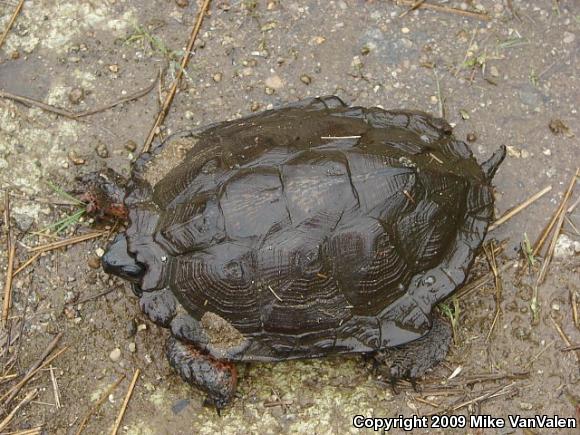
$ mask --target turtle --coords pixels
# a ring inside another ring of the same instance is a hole
[[[92,210],[128,219],[126,229],[115,236],[102,258],[103,271],[131,282],[142,310],[154,323],[170,330],[165,349],[169,363],[185,381],[207,393],[206,402],[220,410],[234,399],[237,382],[236,363],[273,362],[341,354],[364,354],[380,364],[392,361],[386,371],[392,379],[417,379],[446,357],[450,344],[451,330],[433,307],[463,285],[493,218],[494,202],[492,180],[506,153],[503,145],[486,161],[479,165],[466,143],[454,137],[451,126],[443,119],[418,111],[349,106],[336,96],[310,98],[242,118],[176,133],[135,161],[128,181],[106,170],[88,177],[87,199]]]

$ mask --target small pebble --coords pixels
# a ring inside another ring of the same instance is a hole
[[[118,73],[119,71],[119,66],[116,64],[111,64],[113,65],[109,65],[108,69],[112,72],[114,73]]]
[[[547,156],[551,156],[551,150],[549,149],[544,149],[543,152],[543,154]]]
[[[113,362],[117,362],[120,360],[121,356],[121,350],[118,348],[116,348],[111,351],[109,356],[110,358]]]
[[[223,77],[223,74],[221,73],[217,73],[215,74],[214,74],[212,78],[213,78],[214,82],[218,83],[219,81],[220,83]]]
[[[520,402],[520,409],[523,410],[531,410],[533,409],[533,405],[531,403],[525,402]]]
[[[75,151],[71,151],[68,153],[68,157],[71,162],[75,165],[82,165],[86,163],[85,159],[81,158]]]
[[[143,331],[147,329],[147,325],[145,324],[140,324],[137,326],[137,330],[138,332]]]
[[[95,151],[98,156],[102,158],[106,158],[109,157],[109,152],[107,147],[104,143],[100,142],[95,146]]]
[[[276,92],[275,91],[273,88],[269,87],[265,87],[265,93],[268,95],[272,95]]]
[[[176,5],[183,8],[187,7],[189,4],[189,0],[175,0]]]
[[[567,44],[574,42],[576,37],[574,33],[568,32],[564,32],[564,35],[563,42]]]
[[[492,77],[499,77],[499,72],[497,68],[498,67],[492,66],[490,68],[490,73]]]
[[[305,74],[303,74],[300,78],[301,82],[307,85],[310,85],[311,81],[312,81],[311,77]]]
[[[75,105],[79,104],[84,98],[84,90],[81,88],[74,88],[68,93],[68,98],[71,103]]]
[[[467,134],[466,138],[468,142],[475,142],[477,139],[477,137],[475,133],[473,132],[471,132]]]
[[[19,59],[20,55],[19,51],[15,50],[11,52],[10,57],[13,60]]]
[[[128,151],[133,152],[137,149],[137,145],[134,141],[130,140],[128,140],[125,144],[124,146]]]
[[[281,89],[284,85],[284,83],[280,76],[276,75],[275,75],[268,77],[265,81],[265,83],[266,87],[275,90]]]
[[[129,338],[133,337],[136,334],[137,330],[137,325],[134,319],[130,319],[132,320],[129,320],[126,326],[126,337]]]
[[[253,102],[252,103],[250,109],[253,113],[254,112],[258,111],[260,107],[260,103],[259,103],[255,101]]]
[[[401,30],[402,33],[404,34],[408,34],[410,31],[410,29],[406,27],[403,27]]]
[[[135,353],[136,351],[136,343],[134,342],[130,342],[128,346],[128,349],[131,353]]]
[[[95,269],[99,269],[101,266],[101,261],[99,257],[95,255],[91,255],[88,260],[87,263],[90,268]]]
[[[105,253],[104,249],[100,248],[96,248],[98,249],[95,249],[95,253],[97,256],[97,257],[101,258],[104,254]]]

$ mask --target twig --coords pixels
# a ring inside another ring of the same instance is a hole
[[[493,240],[490,244],[490,247],[486,245],[484,248],[488,258],[488,262],[494,276],[494,280],[495,284],[496,292],[494,296],[495,300],[495,313],[493,321],[485,341],[489,341],[501,312],[501,302],[503,290],[503,285],[497,266],[495,255],[495,250]]]
[[[19,273],[32,263],[38,258],[39,258],[42,253],[43,252],[38,252],[35,254],[27,260],[21,265],[13,272],[12,277],[16,276]]]
[[[567,347],[571,347],[572,345],[571,341],[562,329],[560,325],[551,317],[550,318],[550,319],[562,339],[565,343]],[[580,352],[577,350],[575,350],[575,354],[578,361],[580,364]]]
[[[526,208],[551,190],[552,186],[550,185],[530,197],[524,201],[519,205],[509,210],[489,226],[488,231],[492,231],[493,230]]]
[[[575,350],[580,350],[580,344],[571,344],[573,345],[567,346],[565,347],[560,349],[561,352],[565,352]]]
[[[106,295],[114,291],[114,290],[115,289],[112,288],[105,290],[95,295],[88,296],[78,301],[65,303],[67,304],[65,305],[73,305],[71,304],[78,305],[93,300]]]
[[[16,19],[22,8],[24,1],[25,0],[20,0],[15,9],[10,19],[6,28],[3,33],[0,37],[0,46],[1,48],[3,44],[7,35],[12,27]]]
[[[466,297],[468,295],[477,290],[485,285],[494,278],[493,272],[491,270],[479,278],[474,281],[470,282],[456,292],[454,296],[458,298]],[[498,272],[502,273],[512,266],[518,262],[516,261],[506,263],[498,268]]]
[[[556,244],[564,219],[567,202],[574,188],[578,172],[578,168],[576,172],[572,178],[569,187],[555,216],[557,217],[553,236],[550,244],[548,248],[548,251],[541,268],[536,285],[537,286],[541,285],[544,281],[546,276],[548,267],[551,261]]]
[[[436,83],[437,94],[439,111],[439,115],[441,118],[445,118],[445,113],[444,102],[441,91],[440,82],[435,69],[433,69],[433,71]]]
[[[578,311],[578,299],[576,290],[572,288],[570,288],[570,299],[574,324],[576,328],[580,330],[580,317]]]
[[[31,365],[23,379],[4,394],[0,399],[3,403],[5,405],[11,401],[18,393],[23,386],[33,377],[42,365],[43,362],[53,350],[62,336],[62,333],[58,333],[48,345],[43,352],[39,358]],[[44,363],[44,365],[51,361],[62,352],[62,351],[67,348],[63,348]]]
[[[111,431],[111,435],[116,435],[124,415],[128,404],[133,392],[136,383],[140,374],[140,370],[141,369],[137,368],[134,375],[128,390],[121,408],[114,425]]]
[[[3,307],[2,314],[2,323],[4,327],[8,319],[10,309],[11,305],[12,294],[12,283],[14,263],[15,254],[16,248],[16,244],[11,241],[9,243],[8,259],[8,263],[5,280],[4,293]],[[8,237],[10,238],[10,234]]]
[[[275,298],[281,302],[283,302],[283,301],[277,294],[269,284],[268,287],[271,292],[275,297]]]
[[[52,386],[53,386],[53,391],[55,403],[56,408],[58,409],[62,407],[60,400],[60,396],[59,389],[56,377],[54,371],[54,367],[50,366],[49,368]]]
[[[148,152],[154,138],[157,134],[169,110],[184,72],[187,66],[192,53],[194,44],[208,9],[211,0],[205,0],[198,15],[196,22],[192,30],[189,41],[181,61],[180,67],[177,72],[175,78],[162,106],[143,146],[142,153]]]
[[[37,427],[20,431],[15,432],[3,433],[3,435],[40,435],[42,432],[42,426],[37,426]]]
[[[16,414],[18,410],[27,404],[35,398],[38,392],[38,389],[33,389],[32,391],[28,392],[24,398],[15,407],[0,424],[0,431],[4,429],[10,422]]]
[[[101,396],[97,401],[93,407],[87,412],[81,421],[77,430],[76,435],[80,435],[84,429],[90,418],[101,406],[107,399],[109,396],[118,386],[125,378],[125,375],[121,375],[121,377],[114,382]]]
[[[573,204],[568,208],[567,213],[570,214],[571,214],[578,205],[580,202],[580,195]]]
[[[549,223],[544,229],[538,238],[534,245],[533,256],[537,256],[546,240],[553,227],[558,219],[559,215],[561,214],[561,210],[565,208],[564,205],[567,201],[573,190],[576,179],[579,170],[577,169],[560,204]]]
[[[0,90],[0,98],[4,98],[19,102],[26,105],[37,107],[43,110],[74,120],[102,112],[127,102],[141,98],[150,92],[156,84],[159,73],[158,74],[150,85],[130,95],[108,104],[92,109],[80,112],[72,112],[66,109],[50,105],[34,99],[24,96],[13,94],[3,90]]]
[[[63,247],[82,242],[88,240],[100,237],[108,233],[106,231],[97,231],[77,236],[51,243],[35,247],[29,249],[29,252],[44,252],[49,251]]]
[[[485,21],[489,21],[490,19],[489,15],[474,12],[466,11],[442,5],[438,5],[424,2],[417,6],[417,8],[422,8],[442,12],[454,14],[477,19]],[[414,0],[398,0],[398,3],[401,4],[411,6],[416,3]]]
[[[408,9],[401,14],[400,13],[399,18],[401,18],[405,16],[409,13],[413,11],[419,7],[425,0],[416,0],[414,4],[409,7],[409,9]]]

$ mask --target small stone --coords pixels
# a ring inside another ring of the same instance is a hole
[[[520,409],[523,410],[528,410],[528,411],[533,409],[533,405],[531,403],[525,402],[520,402]]]
[[[147,325],[145,324],[140,324],[137,326],[137,330],[138,332],[143,331],[147,329]]]
[[[318,45],[319,45],[325,42],[326,40],[326,38],[322,36],[316,36],[313,38],[313,42]]]
[[[302,74],[300,78],[301,82],[309,86],[312,81],[311,77],[305,74]]]
[[[530,157],[530,153],[526,150],[521,150],[521,157],[525,159],[526,158]]]
[[[74,151],[70,151],[68,154],[68,157],[71,162],[75,165],[84,165],[86,161],[82,158]]]
[[[552,119],[549,124],[549,127],[550,131],[556,135],[563,134],[568,137],[573,137],[574,135],[575,134],[571,133],[570,128],[560,119]]]
[[[84,98],[84,90],[81,88],[74,88],[68,93],[68,98],[71,103],[72,104],[76,105],[80,103]]]
[[[569,32],[565,31],[567,32],[564,32],[563,42],[567,44],[574,42],[576,37],[574,33]]]
[[[100,248],[96,248],[98,249],[95,249],[95,253],[97,257],[101,258],[104,254],[105,253],[104,249]]]
[[[542,153],[547,156],[551,156],[551,150],[549,149],[544,149]]]
[[[460,115],[463,120],[467,120],[470,119],[470,115],[468,111],[464,109],[460,109]]]
[[[492,77],[499,77],[499,72],[496,66],[491,66],[490,69],[490,73]]]
[[[265,86],[274,90],[278,90],[282,88],[284,85],[284,83],[280,76],[276,75],[275,75],[268,77],[265,81]]]
[[[221,73],[215,73],[212,78],[213,78],[214,82],[218,83],[219,81],[220,83],[223,77],[223,74]]]
[[[410,29],[406,27],[403,27],[401,30],[402,33],[404,34],[408,34],[410,31]]]
[[[130,338],[134,336],[137,332],[137,325],[134,319],[130,319],[132,320],[129,320],[126,326],[126,338]]]
[[[576,241],[572,240],[569,236],[565,234],[561,234],[557,239],[554,251],[554,258],[565,258],[574,256],[576,254],[580,253],[580,241]]]
[[[70,305],[65,305],[63,309],[63,312],[67,319],[72,320],[78,317],[78,313],[79,314],[75,307],[74,307]]]
[[[190,401],[189,399],[180,399],[175,402],[171,407],[171,409],[174,414],[178,414],[182,411],[189,405]]]
[[[137,149],[137,145],[134,141],[130,140],[128,140],[125,144],[124,146],[128,151],[133,152]]]
[[[176,5],[182,8],[184,8],[188,6],[189,4],[189,0],[175,0]]]
[[[553,304],[552,302],[551,308],[556,311],[559,311],[560,309],[560,305],[558,303],[554,302]]]
[[[365,45],[361,49],[361,55],[365,56],[369,54],[371,50],[370,47]]]
[[[109,152],[107,147],[104,143],[100,142],[95,146],[95,151],[98,156],[102,158],[106,158],[109,157]]]
[[[19,59],[20,55],[19,51],[15,50],[11,52],[10,57],[12,60],[16,60]]]
[[[101,266],[101,261],[99,257],[95,255],[91,255],[88,260],[87,263],[90,268],[95,269],[99,269]]]
[[[250,108],[251,111],[254,112],[258,111],[260,107],[260,103],[253,101]]]
[[[265,93],[268,95],[272,95],[276,92],[275,91],[273,88],[269,87],[265,87]]]
[[[116,64],[111,64],[113,65],[109,65],[108,68],[111,72],[116,73],[120,72],[119,71],[119,66]]]
[[[185,111],[184,115],[186,119],[191,120],[193,120],[195,116],[193,112],[191,111]]]
[[[476,133],[472,132],[471,132],[467,134],[466,138],[468,142],[475,142],[477,139]]]
[[[110,358],[113,362],[117,362],[120,360],[121,356],[121,350],[118,348],[116,348],[111,351],[109,356]]]
[[[136,352],[136,344],[135,342],[131,342],[128,344],[128,348],[129,352],[134,353]]]

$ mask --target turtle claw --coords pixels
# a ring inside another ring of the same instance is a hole
[[[208,395],[203,402],[205,406],[213,406],[220,416],[220,411],[231,401],[235,393],[237,382],[237,371],[234,364],[217,360],[211,356],[203,353],[194,346],[179,340],[172,336],[167,339],[166,348],[166,353],[170,364],[180,375],[187,383],[204,391]]]
[[[399,379],[403,379],[409,381],[416,392],[418,392],[418,386],[417,381],[429,370],[445,358],[451,342],[451,331],[449,326],[444,320],[434,316],[432,330],[426,335],[419,339],[399,347],[392,348],[381,351],[375,353],[374,358],[385,367],[381,370],[389,380],[394,393],[398,395],[396,384]]]

